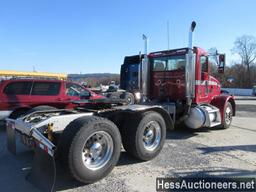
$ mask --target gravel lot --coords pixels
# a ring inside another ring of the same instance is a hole
[[[147,162],[139,162],[130,157],[123,150],[118,164],[109,176],[95,184],[87,185],[80,184],[71,178],[58,165],[57,174],[56,191],[86,191],[90,192],[111,191],[142,191],[155,191],[155,181],[156,177],[200,176],[256,176],[256,100],[237,100],[237,115],[233,121],[232,127],[226,130],[206,129],[194,132],[183,130],[168,132],[166,142],[160,155],[151,161]],[[11,155],[6,148],[6,137],[4,129],[1,127],[0,136],[0,170],[1,174],[0,181],[0,191],[38,191],[35,187],[26,180],[26,175],[30,170],[33,155],[30,151],[19,145],[19,154],[16,156]]]

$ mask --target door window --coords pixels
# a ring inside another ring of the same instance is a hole
[[[201,79],[204,83],[205,82],[204,88],[204,92],[203,95],[206,96],[207,96],[209,92],[208,85],[208,57],[206,56],[200,56],[201,73]]]
[[[66,86],[66,94],[69,96],[90,96],[90,92],[82,87],[83,86],[78,85],[74,83],[67,83]]]
[[[60,85],[62,85],[58,82],[34,82],[32,91],[32,95],[38,95],[51,96],[58,95],[60,91]]]
[[[208,72],[208,64],[207,57],[205,56],[201,56],[200,58],[201,72],[203,73],[204,72]]]
[[[29,95],[31,90],[32,82],[11,82],[13,83],[9,83],[5,88],[3,92],[8,95]]]

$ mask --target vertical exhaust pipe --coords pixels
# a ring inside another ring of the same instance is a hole
[[[194,20],[191,24],[189,32],[189,45],[188,46],[190,50],[193,50],[193,33],[196,26],[196,22]]]
[[[188,53],[186,56],[186,75],[185,73],[186,81],[186,92],[187,108],[186,113],[189,114],[192,101],[195,95],[195,57],[193,53],[193,33],[196,26],[196,22],[194,21],[193,21],[189,29],[189,34],[188,49]]]
[[[147,101],[149,96],[149,89],[150,75],[150,71],[149,66],[147,53],[148,45],[148,40],[147,36],[143,34],[144,46],[144,57],[142,61],[141,74],[142,78],[141,79],[142,83],[141,81],[142,88],[143,102]]]
[[[142,68],[141,70],[142,64],[142,55],[140,50],[139,55],[139,59],[138,74],[138,89],[141,93],[141,76]]]
[[[142,37],[144,41],[144,53],[146,57],[147,55],[148,43],[148,39],[146,35],[144,34],[143,33]]]

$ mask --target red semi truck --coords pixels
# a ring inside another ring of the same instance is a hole
[[[72,175],[78,180],[85,183],[92,183],[106,176],[114,167],[118,161],[122,144],[127,153],[140,160],[150,160],[159,154],[164,144],[167,129],[174,129],[175,125],[183,124],[188,127],[194,129],[219,126],[228,129],[235,114],[235,102],[233,96],[220,95],[220,84],[218,80],[210,75],[209,58],[205,51],[192,45],[193,33],[195,26],[195,22],[191,23],[189,39],[189,46],[186,48],[156,52],[149,54],[145,53],[139,73],[139,87],[141,91],[143,103],[139,105],[111,106],[94,109],[88,109],[84,107],[78,107],[73,110],[53,110],[35,111],[17,119],[7,119],[8,148],[11,152],[16,153],[16,145],[15,134],[21,135],[22,141],[25,145],[36,148],[35,159],[32,170],[31,177],[37,184],[48,179],[53,178],[53,182],[48,185],[53,190],[54,178],[46,175],[47,169],[55,170],[55,157],[63,161]],[[225,57],[217,54],[219,71],[224,71]],[[89,101],[75,101],[78,105]],[[46,162],[53,162],[53,166],[49,164],[45,166]],[[48,171],[56,175],[55,171]]]
[[[206,51],[201,48],[193,46],[193,32],[196,24],[193,22],[190,29],[189,38],[189,46],[185,48],[161,51],[145,54],[139,74],[139,86],[142,93],[143,100],[147,103],[160,105],[168,111],[172,118],[174,124],[178,126],[183,125],[189,128],[194,129],[205,127],[214,127],[227,128],[231,125],[232,118],[235,114],[236,107],[234,97],[229,95],[222,95],[220,82],[216,78],[211,75],[211,66],[212,62],[218,66],[218,70],[220,73],[224,73],[225,61],[225,55],[216,53],[209,55]],[[144,50],[148,50],[146,46]]]
[[[149,74],[145,76],[148,80],[143,80],[144,84],[144,97],[147,102],[157,104],[162,106],[172,115],[173,121],[184,122],[186,126],[192,129],[197,129],[203,127],[212,127],[219,126],[223,128],[228,128],[230,125],[232,120],[232,116],[235,115],[235,102],[233,96],[225,95],[221,95],[220,83],[217,79],[210,75],[210,65],[207,52],[198,47],[193,47],[193,49],[187,48],[155,52],[148,55],[148,60],[144,67],[145,68],[149,67]],[[218,55],[219,63],[223,62],[224,55]],[[223,67],[219,67],[219,70],[223,70]]]

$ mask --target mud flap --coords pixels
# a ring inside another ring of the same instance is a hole
[[[50,191],[54,191],[54,187],[56,178],[56,169],[55,158],[49,155],[44,151],[41,149],[37,147],[35,150],[35,152],[32,164],[32,168],[30,172],[28,174],[26,178],[29,182],[40,190],[49,192]]]
[[[10,152],[15,155],[16,155],[16,133],[14,128],[13,128],[11,123],[7,124],[6,130],[7,136],[7,147]]]

